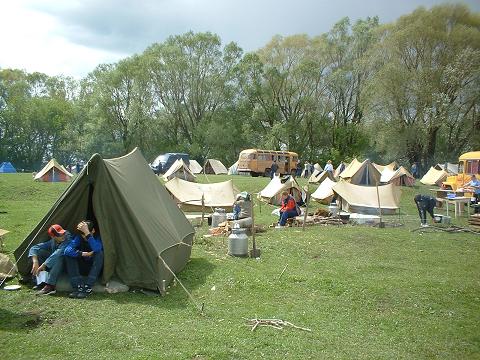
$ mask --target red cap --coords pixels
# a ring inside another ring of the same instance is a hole
[[[65,231],[60,225],[56,224],[53,225],[49,227],[51,228],[48,229],[48,233],[50,236],[51,237],[59,237],[63,235],[64,235]]]

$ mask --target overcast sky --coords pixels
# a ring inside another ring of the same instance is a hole
[[[313,36],[326,32],[341,18],[347,16],[352,20],[378,15],[382,23],[390,22],[420,6],[430,7],[443,2],[433,0],[144,0],[5,0],[0,7],[0,68],[20,68],[29,72],[38,71],[53,75],[61,74],[78,78],[85,76],[100,63],[113,62],[132,54],[141,52],[152,43],[164,41],[169,35],[180,34],[190,31],[210,31],[219,35],[224,43],[235,41],[246,51],[256,50],[266,44],[274,34],[286,35],[305,33]],[[480,11],[480,0],[449,1],[468,4],[472,11]]]

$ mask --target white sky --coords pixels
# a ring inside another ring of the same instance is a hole
[[[210,31],[219,35],[224,43],[235,41],[246,51],[251,51],[263,46],[276,34],[286,35],[306,33],[312,36],[326,32],[340,19],[348,15],[352,21],[369,16],[379,16],[381,22],[390,22],[422,5],[428,8],[443,1],[435,0],[201,0],[0,0],[0,68],[19,68],[30,72],[37,71],[52,75],[64,75],[80,78],[86,75],[99,64],[113,62],[137,52],[141,52],[152,43],[164,41],[168,36],[193,31]],[[449,1],[467,4],[472,11],[480,12],[480,0]]]

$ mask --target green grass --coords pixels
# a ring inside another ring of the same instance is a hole
[[[147,296],[141,293],[94,294],[85,301],[73,300],[63,295],[37,298],[26,288],[16,292],[0,291],[0,345],[3,359],[48,358],[208,359],[320,359],[422,358],[433,359],[480,359],[480,240],[477,234],[411,233],[419,224],[412,198],[415,193],[428,193],[427,186],[403,190],[402,207],[404,227],[379,229],[365,226],[326,226],[308,227],[305,232],[296,228],[277,231],[270,229],[256,237],[262,252],[261,260],[230,257],[226,255],[228,241],[224,238],[201,238],[207,227],[198,230],[191,260],[179,277],[198,303],[205,303],[205,315],[201,315],[179,285],[170,288],[166,297]],[[34,183],[28,174],[0,175],[0,212],[0,227],[13,231],[5,237],[6,251],[9,255],[43,216],[67,185],[63,184]],[[244,324],[244,318],[278,318],[312,329],[311,333],[293,329],[258,328],[254,333]],[[238,189],[257,193],[267,184],[268,179],[231,176],[208,176],[210,182],[233,178]],[[270,213],[273,207],[263,205],[255,209],[256,221],[264,227],[276,220]],[[387,221],[398,221],[398,217],[390,217]],[[463,217],[456,224],[466,223]],[[279,276],[288,263],[285,273]]]

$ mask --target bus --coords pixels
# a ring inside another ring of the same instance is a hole
[[[298,157],[298,153],[287,151],[280,151],[256,149],[247,149],[240,152],[238,162],[238,174],[256,176],[262,175],[268,177],[270,176],[270,169],[274,160],[276,160],[278,167],[277,173],[281,175],[290,174],[294,175],[297,169]]]
[[[462,154],[459,158],[458,175],[449,176],[446,181],[442,183],[442,187],[446,189],[450,189],[455,191],[460,188],[471,180],[471,175],[475,174],[478,177],[480,174],[480,151],[475,151]]]

